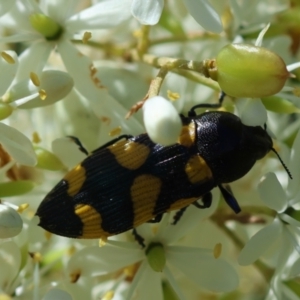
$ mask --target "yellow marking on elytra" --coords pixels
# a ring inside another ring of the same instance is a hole
[[[103,230],[101,226],[102,222],[102,220],[101,216],[97,210],[90,205],[86,204],[77,204],[74,209],[74,213],[78,216],[83,224],[82,233],[83,234],[77,238],[100,238],[103,240],[105,240],[107,236],[112,235],[107,232]]]
[[[153,211],[156,205],[156,202],[160,192],[162,183],[160,179],[152,175],[144,174],[146,175],[141,175],[136,178],[135,179],[131,188],[131,196],[133,207],[134,216],[134,220],[133,227],[135,227],[153,218]]]
[[[115,157],[118,163],[122,166],[130,170],[135,170],[142,166],[145,162],[150,152],[150,149],[146,146],[145,145],[130,141],[124,140],[110,146],[108,148]]]
[[[212,173],[210,169],[203,158],[199,155],[193,155],[188,161],[185,167],[185,171],[188,177],[190,182],[194,184],[203,182],[212,178]]]
[[[68,190],[67,192],[69,196],[73,197],[78,193],[86,179],[86,174],[84,166],[83,168],[80,164],[75,167],[69,172],[65,175],[64,179],[68,182]]]
[[[177,210],[187,206],[191,204],[200,198],[198,197],[194,197],[190,198],[185,198],[179,199],[172,204],[169,208],[168,211]]]
[[[196,137],[196,127],[194,122],[189,123],[189,124],[182,127],[182,130],[177,142],[182,145],[189,148],[190,147],[194,145]]]

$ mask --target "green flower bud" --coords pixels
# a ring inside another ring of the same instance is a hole
[[[0,183],[0,198],[7,197],[15,196],[20,195],[27,193],[33,189],[35,185],[35,183],[29,180],[20,180],[16,181],[13,181]]]
[[[154,271],[158,272],[162,272],[163,269],[166,263],[166,261],[165,252],[162,244],[160,243],[153,243],[151,244],[150,244],[146,251],[146,254],[148,262],[150,266]]]
[[[8,104],[4,103],[0,103],[0,120],[2,120],[8,117],[12,114],[13,110],[13,108]]]
[[[230,96],[235,97],[241,97],[260,98],[276,94],[281,90],[289,76],[286,66],[283,60],[276,54],[267,49],[260,47],[244,44],[231,44],[224,47],[219,53],[215,61],[210,61],[208,64],[210,69],[208,71],[211,78],[219,83],[220,86],[223,91]]]
[[[65,168],[64,164],[61,161],[56,155],[45,149],[41,147],[37,146],[34,146],[38,161],[36,166],[42,169],[44,169],[54,171],[61,170]]]
[[[32,14],[29,18],[31,26],[38,32],[44,36],[47,40],[55,40],[59,38],[62,33],[62,27],[57,23],[49,17],[43,14],[39,14],[35,13],[37,14]]]
[[[267,110],[279,113],[284,113],[289,114],[296,113],[300,113],[300,109],[296,107],[293,103],[283,98],[278,97],[274,96],[270,96],[272,97],[261,98],[262,101]]]

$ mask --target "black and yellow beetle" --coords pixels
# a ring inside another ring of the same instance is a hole
[[[122,136],[101,147],[94,151],[84,160],[69,172],[65,176],[42,201],[36,213],[40,219],[39,225],[50,232],[67,237],[76,238],[103,238],[121,233],[159,217],[164,213],[169,211],[183,209],[191,204],[196,204],[198,199],[208,194],[214,187],[219,186],[225,199],[235,212],[239,213],[240,209],[234,197],[221,185],[237,180],[246,174],[258,160],[264,157],[270,150],[274,150],[272,140],[264,128],[243,125],[238,117],[228,112],[214,111],[196,115],[195,110],[199,105],[191,109],[188,117],[182,116],[183,127],[177,143],[171,146],[162,146],[151,141],[147,134],[143,134],[136,136]],[[210,201],[203,201],[202,207],[210,207]]]

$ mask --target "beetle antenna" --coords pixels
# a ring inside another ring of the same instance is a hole
[[[271,150],[275,153],[282,165],[285,170],[290,178],[291,179],[293,179],[292,175],[291,174],[291,173],[288,168],[283,161],[277,152],[274,148],[271,148]]]

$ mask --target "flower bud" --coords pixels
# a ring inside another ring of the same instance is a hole
[[[235,97],[241,97],[260,98],[276,94],[281,90],[289,76],[286,66],[283,60],[276,54],[267,49],[260,47],[244,44],[231,44],[224,47],[219,53],[215,61],[211,63],[212,67],[209,71],[210,77],[219,83],[220,86],[223,91],[230,96]]]
[[[0,103],[0,120],[2,120],[8,117],[12,114],[13,110],[12,106],[11,106],[8,104],[4,103]]]
[[[182,127],[181,120],[178,113],[173,105],[168,101],[162,97],[159,96],[148,99],[143,106],[144,114],[144,124],[147,132],[151,140],[162,145],[166,146],[170,145],[175,144],[180,134]]]
[[[33,181],[29,180],[16,180],[18,181],[14,181],[4,182],[0,183],[0,198],[6,197],[10,197],[14,196],[21,195],[25,194],[29,192],[35,187],[35,183]]]
[[[36,166],[43,169],[54,171],[61,170],[65,168],[64,164],[61,161],[56,155],[45,149],[41,147],[37,146],[36,145],[35,150],[38,161]]]

